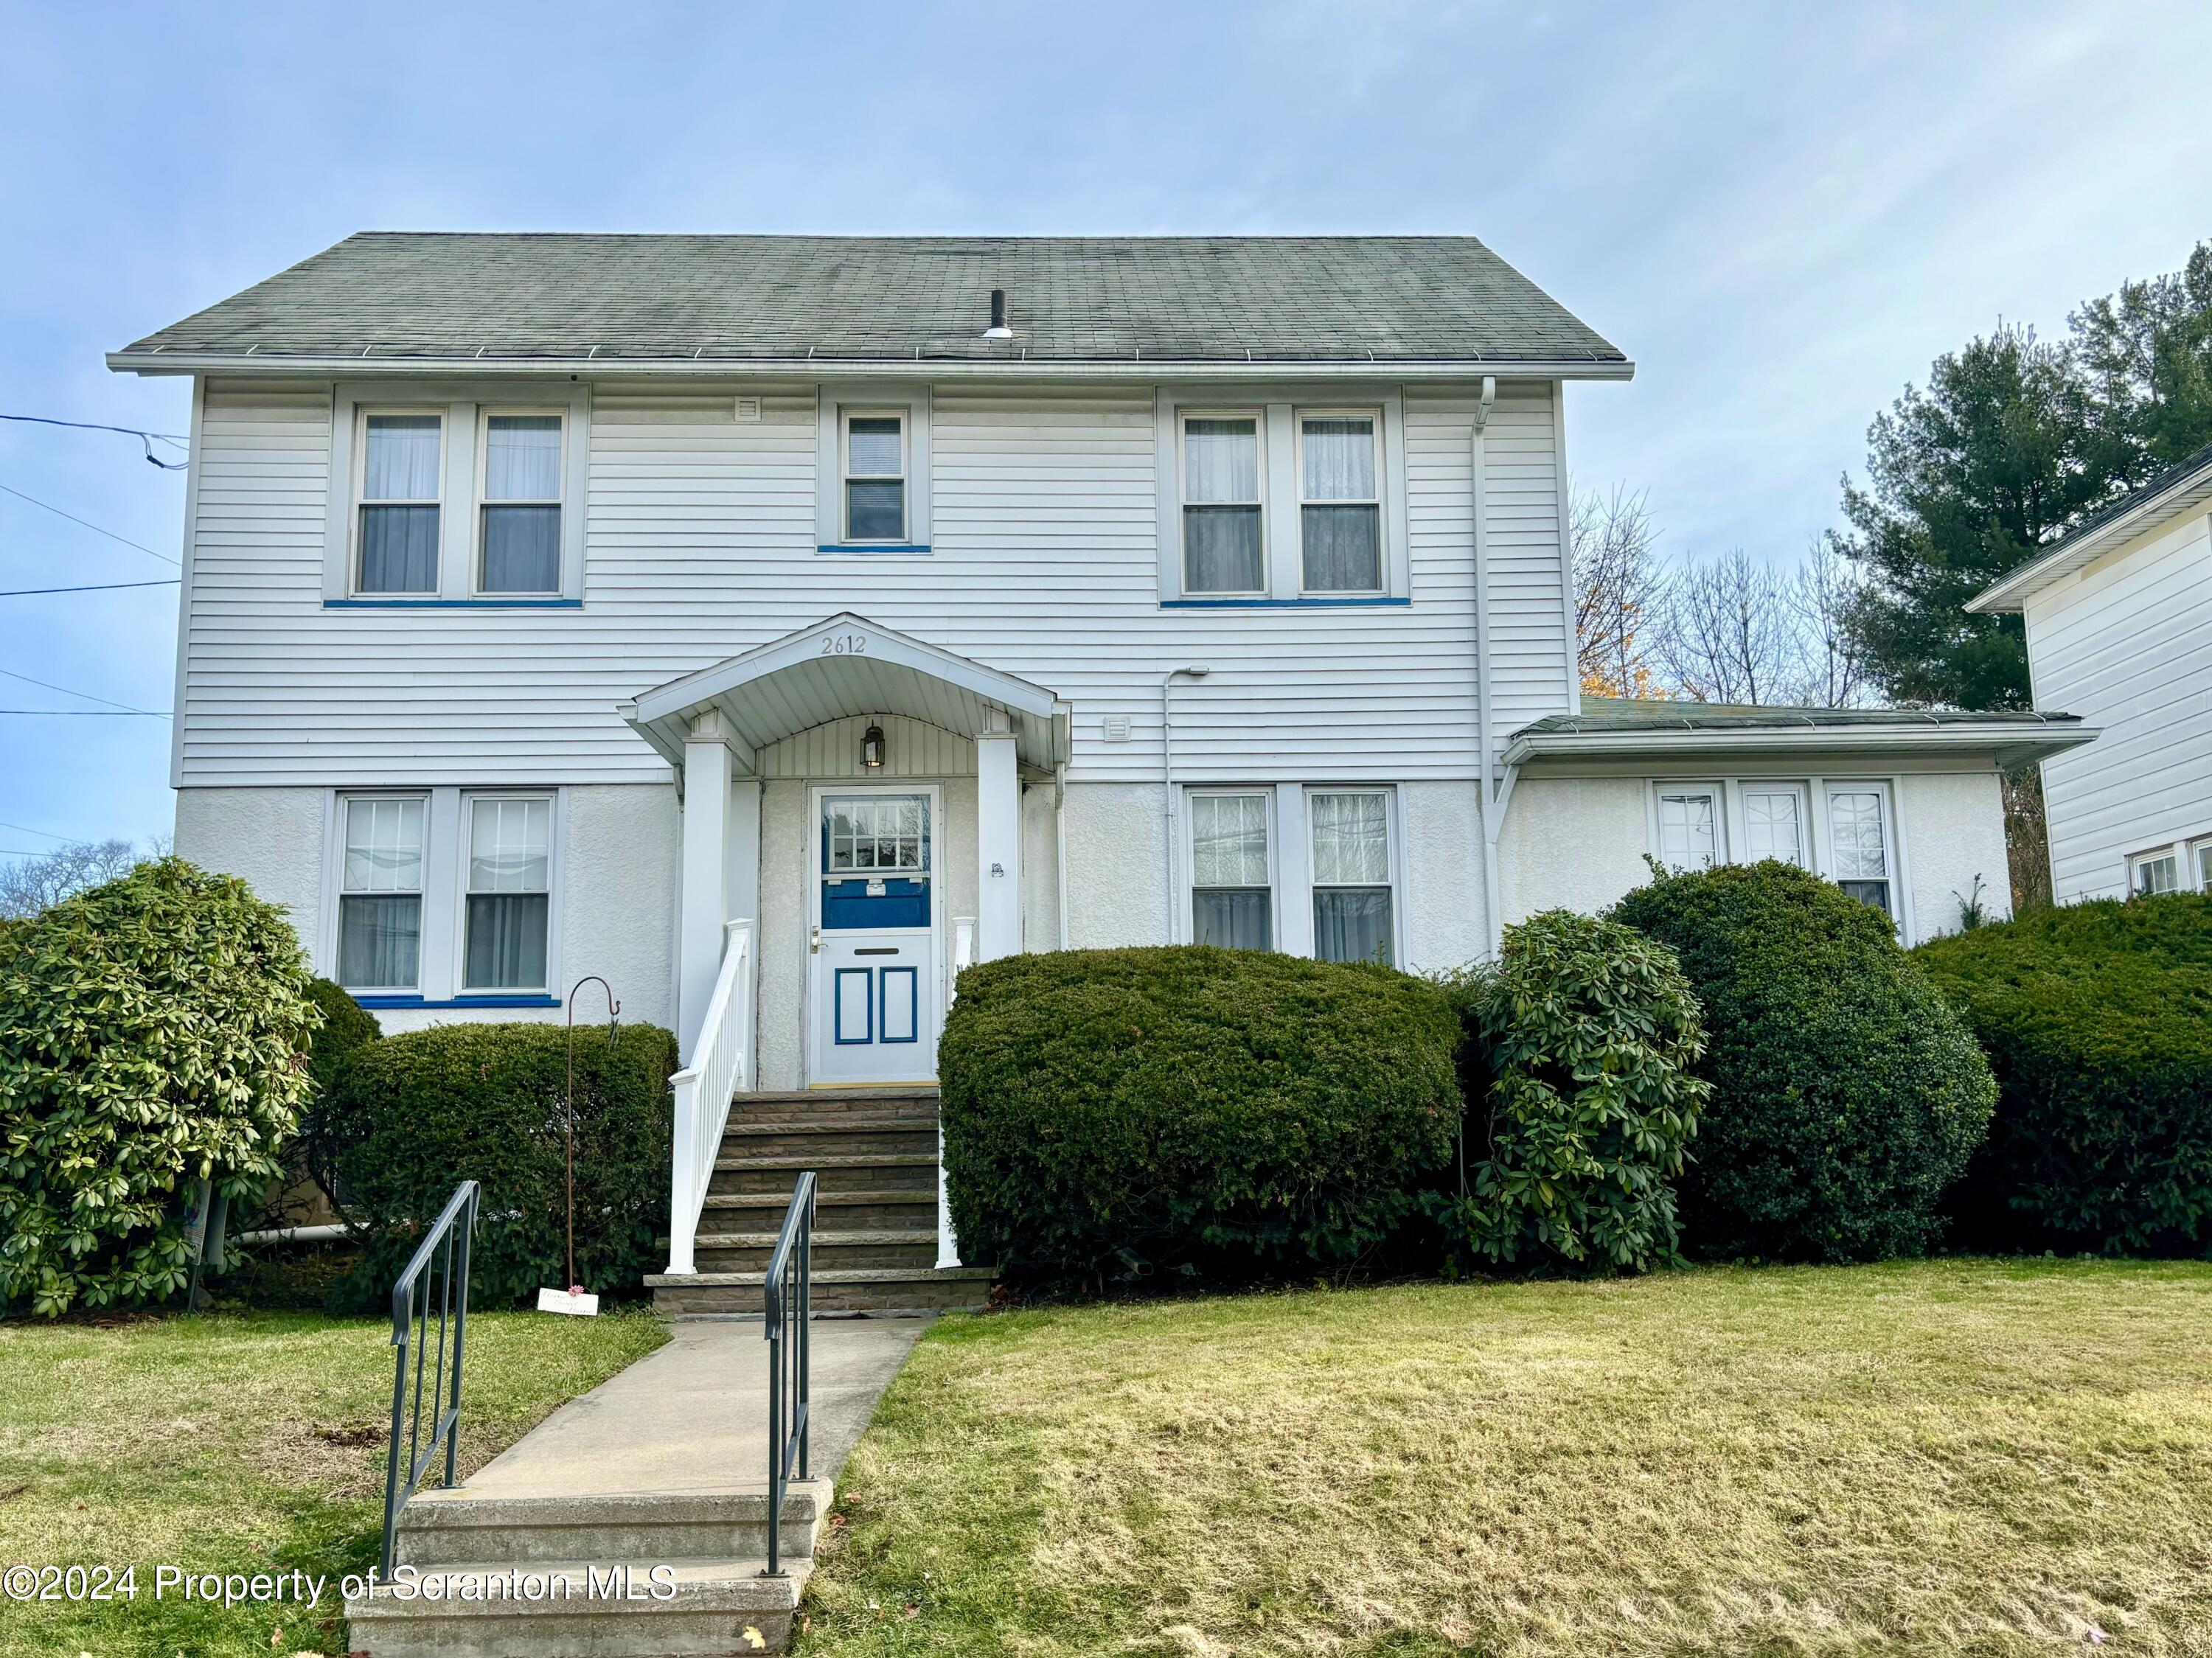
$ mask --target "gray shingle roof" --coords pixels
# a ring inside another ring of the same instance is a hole
[[[1981,726],[2080,725],[2080,716],[2061,714],[1904,709],[1856,709],[1719,704],[1680,700],[1607,698],[1584,695],[1580,714],[1551,716],[1531,724],[1516,735],[1547,732],[1563,733],[1753,730],[1830,727],[1925,726],[1933,728]]]
[[[127,348],[128,352],[396,359],[781,360],[1273,362],[1582,362],[1626,366],[1624,355],[1472,237],[883,238],[752,235],[380,233],[363,233]],[[992,288],[1007,289],[1012,340],[983,340]]]

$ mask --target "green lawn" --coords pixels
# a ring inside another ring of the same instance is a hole
[[[161,1658],[345,1651],[336,1576],[374,1564],[381,1517],[382,1459],[392,1377],[388,1321],[340,1320],[309,1314],[248,1314],[140,1321],[109,1327],[15,1322],[0,1327],[0,1564],[136,1564],[139,1597],[102,1606],[0,1603],[0,1655]],[[663,1342],[665,1327],[645,1315],[585,1320],[509,1314],[471,1316],[461,1446],[467,1467],[480,1466],[566,1399],[587,1389]],[[210,1571],[278,1574],[295,1569],[333,1580],[319,1612],[303,1615],[295,1606],[214,1609],[151,1596],[154,1568],[167,1563]]]
[[[1959,1260],[1852,1269],[1705,1270],[1609,1283],[1400,1287],[945,1319],[918,1346],[845,1472],[847,1522],[825,1552],[801,1653],[830,1655],[1397,1655],[2212,1653],[2212,1267],[2193,1264]]]

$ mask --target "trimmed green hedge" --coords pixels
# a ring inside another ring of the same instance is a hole
[[[1803,870],[1772,860],[1684,873],[1662,873],[1621,901],[1613,917],[1673,947],[1704,1009],[1709,1044],[1698,1073],[1714,1087],[1679,1194],[1687,1248],[1706,1257],[1853,1260],[1921,1253],[1939,1241],[1940,1199],[1984,1138],[1996,1086],[1973,1036],[1896,940],[1889,920]]]
[[[51,1317],[78,1303],[96,1307],[158,1302],[184,1288],[191,1269],[182,1211],[191,1186],[213,1178],[233,1200],[252,1199],[281,1171],[278,1157],[312,1087],[301,1054],[319,1022],[297,939],[281,911],[255,898],[244,882],[171,858],[143,863],[122,877],[59,902],[8,930],[0,946],[0,1308],[20,1305]]]
[[[1640,1271],[1676,1261],[1679,1239],[1673,1186],[1711,1088],[1691,1072],[1705,1046],[1698,1005],[1670,950],[1619,923],[1554,909],[1505,929],[1501,962],[1446,985],[1464,1020],[1468,1180],[1465,1193],[1437,1193],[1438,1218],[1455,1253],[1513,1263],[1527,1254],[1579,1266]]]
[[[340,987],[328,979],[316,978],[307,987],[307,997],[322,1013],[322,1025],[314,1034],[307,1060],[317,1097],[325,1096],[356,1051],[365,1043],[382,1039],[378,1020]]]
[[[564,1029],[556,1024],[460,1023],[390,1036],[358,1047],[311,1124],[310,1167],[343,1201],[342,1211],[365,1245],[362,1261],[340,1296],[341,1303],[370,1310],[380,1307],[418,1237],[464,1177],[480,1181],[483,1190],[472,1263],[475,1300],[487,1307],[530,1303],[538,1288],[565,1286]],[[664,1029],[625,1025],[611,1041],[605,1028],[580,1026],[574,1033],[576,1269],[586,1288],[617,1298],[640,1291],[642,1275],[662,1266],[655,1240],[666,1235],[671,1174],[668,1079],[676,1065],[676,1042]]]
[[[2212,1238],[2212,895],[2172,895],[2126,902],[2104,901],[2045,910],[1924,944],[1915,953],[1986,1047],[2002,1088],[1993,1133],[1954,1196],[1967,1238],[1985,1247],[2198,1254]]]
[[[1424,1176],[1448,1162],[1462,1109],[1454,1072],[1458,1021],[1436,987],[1379,966],[1321,963],[1270,953],[1183,945],[1006,957],[963,971],[939,1048],[945,1166],[951,1211],[965,1260],[1018,1272],[1136,1275],[1151,1270],[1344,1264],[1376,1245],[1414,1208]]]

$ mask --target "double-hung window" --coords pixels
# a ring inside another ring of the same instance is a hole
[[[1319,960],[1395,963],[1388,794],[1379,792],[1326,792],[1308,797],[1311,834],[1315,952]]]
[[[1697,870],[1711,867],[1722,858],[1720,793],[1717,786],[1700,785],[1686,786],[1663,786],[1657,791],[1656,811],[1660,862],[1671,869]]]
[[[844,537],[851,543],[902,543],[907,537],[907,454],[905,416],[896,411],[848,412],[843,416],[842,440]]]
[[[1256,414],[1184,416],[1182,423],[1182,550],[1184,592],[1198,595],[1258,594],[1267,590],[1261,497],[1261,421]]]
[[[1374,593],[1382,589],[1381,512],[1376,453],[1378,420],[1370,414],[1301,416],[1299,422],[1302,588],[1308,593]]]
[[[483,477],[477,591],[486,594],[556,594],[561,590],[562,528],[562,418],[557,414],[492,414],[483,421]]]
[[[2197,887],[2200,890],[2212,895],[2212,838],[2197,842],[2192,850],[2195,865]]]
[[[1771,859],[1809,868],[1810,862],[1803,791],[1797,787],[1747,783],[1742,786],[1743,825],[1746,858],[1753,862]]]
[[[1877,788],[1838,787],[1827,792],[1832,877],[1845,893],[1893,918],[1896,914],[1892,849],[1883,792]]]
[[[1195,943],[1231,948],[1267,950],[1273,945],[1272,872],[1269,838],[1269,793],[1260,792],[1212,792],[1190,795],[1193,937]]]
[[[2171,848],[2159,852],[2137,855],[2130,859],[2130,890],[2137,897],[2160,896],[2177,891],[2179,885],[2178,860]]]
[[[426,802],[420,797],[359,796],[344,799],[343,847],[338,905],[337,981],[350,992],[413,992],[420,985]]]
[[[543,991],[547,990],[551,801],[544,797],[493,796],[470,799],[463,985],[467,991]]]
[[[429,413],[368,413],[363,418],[356,590],[364,594],[434,595],[439,586],[442,416]]]

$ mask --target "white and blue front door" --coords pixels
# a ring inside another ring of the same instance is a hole
[[[818,795],[814,849],[814,923],[811,934],[813,1081],[822,1084],[919,1083],[933,1079],[938,1024],[933,796],[930,793],[824,793]]]

